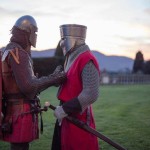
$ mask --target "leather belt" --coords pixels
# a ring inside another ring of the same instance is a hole
[[[3,96],[7,99],[18,99],[25,98],[25,96],[21,93],[9,93],[11,94],[6,94]]]
[[[33,99],[30,99],[26,97],[26,96],[21,93],[12,93],[10,94],[6,94],[4,95],[4,99],[7,101],[5,102],[11,105],[23,104],[24,103],[33,104],[39,100],[37,98]]]

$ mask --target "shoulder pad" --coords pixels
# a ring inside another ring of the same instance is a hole
[[[11,54],[17,64],[21,63],[19,61],[19,59],[18,48],[17,47],[13,49],[9,49],[4,52],[2,56],[2,61],[6,61],[5,60],[9,53]]]
[[[9,53],[9,51],[11,51],[13,49],[9,49],[5,51],[2,56],[1,61],[5,61],[5,60]]]

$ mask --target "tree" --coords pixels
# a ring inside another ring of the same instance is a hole
[[[144,66],[144,73],[146,74],[150,74],[150,60],[146,61],[146,62]]]
[[[136,54],[135,60],[134,61],[133,68],[132,72],[135,73],[144,73],[144,60],[143,55],[141,51],[138,51]]]

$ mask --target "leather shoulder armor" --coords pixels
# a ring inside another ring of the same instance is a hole
[[[10,53],[14,59],[17,64],[21,63],[19,62],[19,58],[18,47],[13,48],[15,49],[10,50]]]

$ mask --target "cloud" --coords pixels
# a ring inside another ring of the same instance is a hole
[[[12,17],[17,16],[21,14],[27,14],[27,11],[25,10],[21,10],[17,9],[19,10],[8,9],[1,7],[0,8],[0,14],[1,18],[3,18],[10,17],[8,18]]]
[[[149,45],[150,43],[150,36],[145,36],[131,37],[126,37],[120,36],[116,36],[117,38],[123,40],[124,42],[129,44],[130,45],[134,43],[135,44],[144,44]]]
[[[143,11],[148,15],[150,15],[150,8],[148,8]]]
[[[65,23],[75,23],[84,24],[88,26],[88,34],[87,41],[88,39],[90,44],[94,49],[98,49],[98,46],[109,50],[111,47],[115,48],[120,45],[118,51],[122,51],[121,45],[129,48],[127,49],[133,48],[137,44],[137,48],[145,44],[146,51],[149,45],[150,25],[150,18],[149,20],[150,12],[150,5],[149,0],[106,0],[66,0],[62,1],[58,0],[31,0],[7,0],[3,1],[1,0],[0,9],[0,17],[2,22],[0,31],[2,39],[0,39],[1,43],[5,44],[6,39],[8,39],[7,30],[11,28],[14,23],[20,16],[25,15],[32,15],[36,20],[38,24],[39,30],[39,49],[41,45],[47,47],[51,47],[49,46],[54,45],[59,37],[59,25]],[[46,37],[49,36],[54,38],[48,39],[46,44],[45,36]]]

